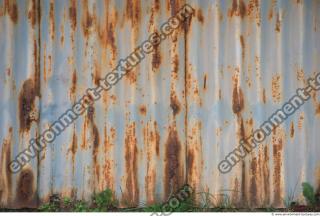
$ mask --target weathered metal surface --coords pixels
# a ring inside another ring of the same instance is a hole
[[[320,178],[318,134],[320,111],[319,94],[314,94],[312,98],[298,113],[289,119],[261,146],[228,174],[220,174],[217,168],[219,161],[237,145],[241,138],[248,135],[300,87],[304,86],[307,78],[320,71],[320,2],[316,0],[284,1],[235,0],[231,1],[186,1],[197,11],[189,24],[174,33],[111,90],[102,94],[103,98],[87,113],[66,130],[20,173],[10,174],[6,164],[28,145],[28,140],[43,131],[77,100],[88,87],[97,85],[98,80],[115,67],[119,59],[125,57],[183,5],[185,1],[106,1],[53,1],[16,1],[0,0],[0,73],[1,123],[0,142],[1,151],[0,204],[6,207],[34,207],[45,201],[53,194],[88,200],[93,193],[108,188],[112,189],[123,206],[143,205],[166,200],[169,195],[187,182],[198,191],[208,191],[213,194],[227,193],[235,204],[248,204],[252,206],[283,206],[283,200],[294,191],[299,199],[301,182],[308,181],[318,189],[320,185]]]

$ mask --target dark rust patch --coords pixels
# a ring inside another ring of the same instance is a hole
[[[246,14],[246,6],[243,0],[240,0],[239,9],[239,13],[242,19],[243,18],[244,18]]]
[[[291,121],[290,130],[290,137],[293,138],[294,136],[295,131],[294,127],[294,123],[292,122]]]
[[[93,139],[93,162],[96,176],[99,181],[99,165],[97,160],[99,151],[100,140],[98,128],[94,120],[95,112],[95,110],[93,106],[91,104],[88,109],[87,114],[88,120],[91,126],[91,131]]]
[[[72,74],[72,82],[70,91],[73,96],[76,92],[77,80],[77,73],[75,69]]]
[[[74,131],[71,145],[70,150],[73,156],[74,157],[76,153],[77,149],[77,137],[75,131]]]
[[[187,164],[188,176],[192,177],[193,175],[194,177],[194,172],[193,174],[194,170],[195,159],[194,152],[191,150],[188,151],[187,160]]]
[[[257,174],[258,176],[257,162],[257,158],[253,158],[251,164],[251,171],[252,175],[250,181],[250,199],[251,203],[253,206],[257,206],[258,202],[258,196],[257,198],[258,191]]]
[[[164,188],[165,192],[165,197],[168,197],[171,193],[172,192],[176,191],[180,188],[183,183],[183,176],[182,167],[180,163],[181,146],[175,126],[170,126],[169,129],[169,133],[168,138],[166,143],[165,158],[165,179],[164,184],[165,184]]]
[[[241,112],[244,108],[244,98],[242,90],[239,88],[238,88],[235,86],[233,90],[232,107],[234,113],[237,114],[241,113]]]
[[[129,205],[136,206],[139,202],[139,195],[138,174],[138,152],[136,134],[136,128],[135,123],[132,123],[126,127],[125,138],[125,164],[127,177],[126,178],[126,187],[125,196],[124,196]]]
[[[174,116],[178,114],[179,113],[181,108],[180,109],[181,105],[179,101],[178,102],[177,96],[173,93],[171,93],[170,100],[170,106],[173,112],[173,114]]]
[[[71,26],[72,29],[75,30],[77,25],[77,7],[76,2],[75,0],[71,0],[69,10],[69,18]]]
[[[160,1],[161,0],[154,0],[154,7],[156,12],[158,12],[160,9],[160,4],[161,6]]]
[[[29,131],[31,126],[31,123],[36,120],[33,116],[32,112],[35,108],[34,104],[36,96],[39,96],[39,93],[35,87],[35,82],[31,79],[27,79],[23,84],[19,97],[19,112],[20,130],[21,132],[25,131]]]
[[[35,190],[34,185],[34,175],[31,169],[25,169],[23,170],[22,170],[18,178],[17,189],[16,193],[17,199],[19,202],[23,202],[25,203],[33,199]]]
[[[160,49],[159,44],[158,45],[154,45],[154,51],[152,55],[152,68],[154,69],[158,69],[160,67],[161,61],[161,53]]]
[[[207,88],[207,74],[204,75],[203,89],[206,90]]]
[[[197,14],[198,21],[203,24],[204,20],[204,18],[203,13],[201,9],[198,9]]]
[[[8,14],[12,22],[16,24],[18,20],[18,9],[17,5],[16,0],[5,0],[4,3],[4,10],[5,14]]]
[[[281,28],[281,24],[280,17],[279,13],[277,13],[276,20],[275,30],[276,32],[280,32]]]
[[[246,49],[244,37],[243,35],[240,35],[240,41],[242,53],[242,59],[246,58],[245,57],[245,49]]]
[[[140,114],[145,116],[147,111],[146,106],[145,105],[141,105],[139,109]]]

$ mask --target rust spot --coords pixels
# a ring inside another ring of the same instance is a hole
[[[246,58],[245,57],[245,48],[246,48],[244,39],[243,35],[240,35],[240,41],[242,52],[242,59]]]
[[[265,105],[266,103],[266,91],[264,87],[262,95],[262,100]]]
[[[173,112],[173,114],[174,116],[178,114],[179,113],[181,108],[180,109],[181,105],[179,101],[178,102],[177,96],[173,93],[171,93],[170,100],[170,106]]]
[[[275,30],[276,32],[280,32],[281,28],[281,24],[280,17],[279,13],[277,13],[276,21]]]
[[[274,102],[280,102],[281,98],[281,88],[280,90],[281,86],[280,85],[281,79],[280,75],[276,75],[272,77],[272,97]]]
[[[75,69],[72,74],[72,82],[70,91],[72,95],[73,93],[73,96],[76,92],[77,80],[77,73]]]
[[[69,18],[71,26],[72,29],[75,30],[77,25],[77,9],[76,0],[71,0],[70,6],[69,9]]]
[[[198,9],[197,13],[197,17],[199,22],[202,23],[204,22],[204,18],[203,13],[201,9]]]
[[[279,129],[276,129],[276,134],[272,137],[273,149],[273,157],[274,169],[273,173],[274,173],[273,179],[274,191],[275,196],[274,199],[274,203],[275,205],[279,205],[281,203],[282,199],[281,194],[282,194],[281,179],[282,156],[283,142],[283,138],[282,133]]]
[[[135,123],[131,123],[126,127],[125,136],[125,164],[127,177],[126,178],[126,189],[125,193],[126,201],[127,201],[129,205],[133,205],[134,206],[138,204],[139,202],[139,194],[138,173],[138,152],[136,134],[136,128]]]
[[[159,44],[155,45],[154,46],[154,51],[152,55],[152,68],[154,69],[158,69],[161,63],[161,53],[160,49]]]
[[[207,88],[207,74],[204,75],[203,89],[206,90]]]
[[[290,137],[293,138],[294,136],[295,129],[294,128],[294,124],[295,123],[291,122],[290,129]]]
[[[233,94],[232,107],[233,111],[235,114],[239,114],[244,108],[244,98],[242,90],[239,87],[239,89],[235,86],[233,90]]]
[[[154,0],[154,7],[156,12],[160,10],[160,4],[161,6],[160,1],[161,0]]]
[[[17,199],[20,202],[24,202],[24,203],[33,199],[35,190],[34,185],[34,175],[31,169],[25,169],[23,170],[22,170],[18,178],[17,189],[16,193]]]
[[[147,111],[146,106],[145,105],[141,105],[139,109],[140,113],[140,114],[145,116]]]
[[[75,155],[77,150],[77,137],[75,132],[75,130],[73,134],[72,143],[70,149],[71,152],[73,156],[73,159]]]
[[[9,16],[12,22],[16,24],[18,20],[18,9],[17,5],[16,0],[5,0],[4,5],[4,11],[6,15],[6,12]]]
[[[179,58],[177,54],[176,54],[173,59],[173,72],[177,74],[178,74],[179,70]]]
[[[38,13],[39,11],[40,13],[40,9],[38,12],[37,5],[36,0],[32,0],[32,3],[31,8],[28,12],[28,18],[33,28],[34,28],[38,20],[37,17],[38,17]]]
[[[35,84],[33,80],[29,79],[24,82],[24,83],[20,92],[19,99],[19,113],[20,127],[20,131],[26,131],[30,130],[31,125],[32,121],[33,121],[37,120],[32,116],[32,111],[35,109],[34,104],[36,96],[40,96],[38,92],[35,88]]]
[[[169,133],[168,138],[166,143],[165,158],[165,179],[164,183],[165,197],[167,197],[173,192],[179,189],[179,188],[183,182],[183,176],[182,167],[180,163],[181,146],[175,126],[170,126],[169,129]]]

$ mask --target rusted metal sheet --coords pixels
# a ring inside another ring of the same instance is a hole
[[[1,123],[0,142],[1,151],[0,204],[5,207],[35,207],[44,202],[53,194],[88,200],[94,193],[110,187],[122,206],[136,206],[167,200],[168,196],[187,182],[198,192],[208,191],[212,194],[227,193],[235,204],[247,204],[254,207],[283,206],[283,200],[294,191],[299,199],[301,182],[308,181],[319,189],[320,179],[318,134],[320,111],[319,95],[314,94],[312,100],[274,132],[270,138],[231,172],[222,175],[217,168],[219,161],[237,145],[240,139],[248,135],[300,87],[304,86],[307,78],[320,71],[320,2],[316,0],[284,1],[237,0],[229,1],[204,0],[192,1],[123,1],[85,1],[68,0],[22,1],[0,0],[0,73]],[[7,166],[8,162],[27,146],[29,139],[41,133],[82,96],[87,88],[97,86],[100,78],[112,70],[120,59],[125,57],[181,7],[186,2],[196,10],[193,19],[162,43],[133,70],[109,91],[84,115],[80,118],[33,160],[20,173],[10,174]]]

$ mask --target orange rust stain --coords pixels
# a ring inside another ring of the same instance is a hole
[[[35,88],[35,84],[33,80],[31,79],[27,79],[23,84],[19,97],[19,112],[20,130],[21,132],[30,130],[31,124],[34,121],[36,121],[32,115],[32,110],[33,112],[35,108],[35,104],[34,104],[36,96],[39,96],[39,91]]]
[[[280,102],[282,97],[281,90],[281,79],[280,75],[274,75],[272,78],[272,97],[274,102]]]
[[[179,70],[179,56],[176,54],[173,58],[173,72],[176,74],[178,74]]]
[[[242,52],[242,59],[246,58],[245,57],[245,51],[246,47],[245,42],[243,35],[240,35],[240,41]]]
[[[110,47],[112,54],[113,60],[117,59],[116,58],[117,53],[116,38],[115,34],[116,32],[116,27],[118,18],[118,14],[116,10],[112,8],[110,12],[108,8],[110,4],[106,3],[105,8],[106,14],[103,22],[102,23],[100,22],[98,26],[99,30],[99,36],[100,42],[103,47]]]
[[[305,79],[305,77],[303,69],[298,69],[297,72],[297,80],[300,81],[304,81]]]
[[[4,14],[8,14],[12,22],[16,24],[18,20],[18,9],[16,0],[5,0],[4,3]]]
[[[203,13],[201,9],[198,9],[197,14],[198,21],[203,24],[204,20],[204,18]]]
[[[145,116],[147,112],[146,106],[145,105],[141,105],[139,109],[140,114]]]
[[[237,16],[241,16],[239,17],[244,18],[246,15],[246,10],[247,12],[246,6],[243,0],[240,0],[238,4],[238,1],[237,0],[233,0],[232,5],[228,12],[228,16],[230,17]]]
[[[137,205],[139,202],[139,194],[138,173],[138,150],[137,145],[136,130],[136,126],[134,122],[126,126],[125,135],[125,158],[126,180],[126,188],[124,196],[126,200],[130,202],[131,205]]]
[[[276,32],[280,32],[281,28],[281,24],[280,17],[279,13],[277,13],[276,21],[275,30]]]
[[[273,17],[273,12],[276,5],[276,0],[272,0],[270,9],[269,10],[268,14],[268,18],[270,21]]]
[[[251,172],[252,174],[250,180],[250,199],[251,205],[256,206],[258,203],[258,196],[257,198],[258,192],[258,170],[257,159],[258,158],[254,157],[251,162],[250,169],[251,167]]]
[[[115,166],[113,158],[112,159],[114,145],[113,143],[115,139],[115,130],[111,128],[110,130],[111,136],[109,136],[108,137],[106,125],[104,128],[104,138],[105,136],[104,145],[104,151],[106,156],[105,158],[105,162],[103,170],[104,170],[104,175],[105,187],[109,188],[112,190],[114,190],[114,168]]]
[[[320,114],[320,104],[318,104],[316,110],[316,115],[319,116]]]
[[[50,3],[49,16],[49,20],[50,30],[51,40],[54,41],[55,35],[55,16],[54,7],[54,3],[52,0]]]
[[[0,180],[0,199],[1,201],[10,199],[11,195],[12,178],[12,174],[9,169],[9,165],[11,161],[11,150],[12,140],[13,130],[11,126],[9,129],[9,133],[8,138],[4,139],[1,151],[1,155],[0,172],[1,175]]]
[[[89,12],[88,4],[88,0],[84,0],[83,2],[82,11],[82,23],[81,21],[83,33],[86,39],[90,34],[92,29],[92,28],[94,24],[95,19],[93,15]]]
[[[154,7],[156,12],[158,12],[160,9],[161,3],[160,5],[160,0],[154,0]]]
[[[264,192],[265,199],[265,203],[269,203],[270,201],[270,192],[269,188],[270,184],[270,179],[269,162],[269,149],[267,145],[264,147],[263,162],[264,160],[262,167],[263,178],[264,186],[263,188]]]
[[[195,160],[194,151],[192,150],[188,150],[187,161],[188,176],[192,176],[190,177],[194,176],[195,166]]]
[[[301,130],[302,130],[303,126],[304,118],[304,113],[301,113],[299,118],[298,121],[298,129]]]
[[[28,18],[33,28],[34,28],[38,21],[39,21],[38,18],[38,12],[40,12],[40,11],[37,7],[37,3],[36,3],[37,1],[36,0],[32,0],[32,4],[30,10],[28,12]]]
[[[283,136],[284,138],[282,131],[278,128],[277,127],[275,134],[272,138],[273,148],[273,161],[274,165],[273,176],[274,198],[274,203],[275,205],[279,205],[281,203],[282,199],[282,190],[281,181],[282,175],[281,177],[282,164],[282,160],[283,140]]]
[[[72,29],[75,30],[77,25],[77,7],[76,0],[72,0],[70,1],[69,14],[69,18],[71,26]]]
[[[176,126],[175,125],[169,127],[169,132],[166,144],[165,155],[165,164],[164,181],[164,185],[165,197],[167,197],[173,192],[179,189],[181,186],[183,182],[183,176],[182,165],[180,164],[181,144],[180,140],[179,140],[177,131],[176,130]]]
[[[178,11],[181,7],[180,3],[181,4],[179,0],[171,0],[169,1],[170,5],[169,6],[171,10],[171,14],[172,16],[176,14],[177,14]]]
[[[171,92],[170,99],[170,106],[173,112],[173,114],[174,116],[178,114],[179,113],[181,109],[181,105],[177,97],[174,92]]]
[[[35,194],[34,179],[34,175],[31,169],[25,169],[21,171],[18,178],[16,196],[18,202],[22,202],[25,203],[32,200],[33,199]]]
[[[157,135],[157,124],[154,120],[153,124],[151,121],[147,123],[146,127],[144,127],[143,132],[143,137],[145,145],[147,164],[147,172],[145,178],[145,189],[146,193],[147,201],[148,204],[154,203],[155,199],[155,195],[156,175],[156,161],[154,156],[155,156],[158,150],[159,145],[158,147],[159,138]]]
[[[131,24],[136,27],[139,26],[139,25],[141,21],[141,1],[139,0],[127,0],[126,3],[126,16],[128,20],[131,20]]]
[[[233,92],[232,109],[235,114],[240,114],[241,112],[244,108],[244,98],[243,93],[241,89],[242,88],[237,88],[237,86],[234,86]]]
[[[294,124],[295,123],[291,122],[290,127],[290,137],[293,138],[294,136],[295,129],[294,128]]]

